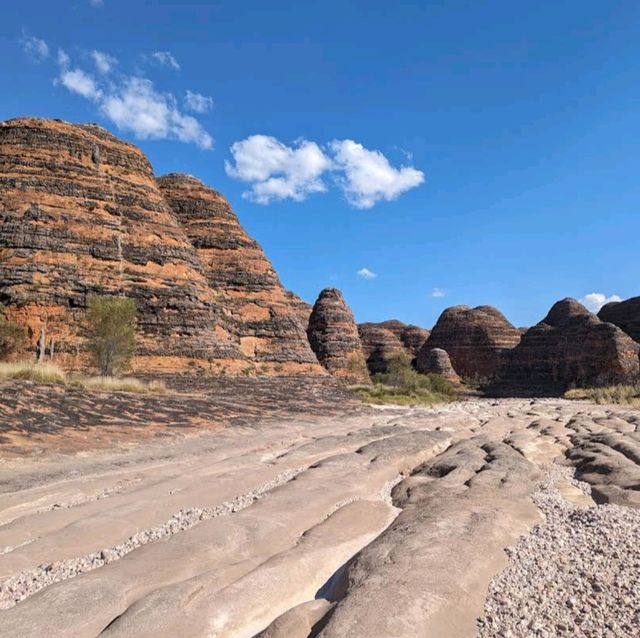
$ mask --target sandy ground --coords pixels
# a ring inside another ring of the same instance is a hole
[[[640,454],[637,411],[556,400],[476,400],[426,408],[371,408],[336,402],[322,414],[326,396],[289,414],[282,405],[265,416],[250,413],[210,430],[206,425],[177,436],[136,437],[136,445],[78,447],[81,439],[43,455],[26,444],[18,459],[18,437],[29,438],[13,429],[0,475],[0,636],[87,636],[332,637],[476,636],[558,636],[557,625],[579,628],[565,635],[623,636],[637,619],[637,579],[622,603],[613,595],[596,612],[606,620],[624,608],[624,622],[597,631],[588,623],[569,624],[586,613],[583,605],[534,626],[530,620],[541,608],[531,604],[490,613],[503,595],[515,601],[525,585],[549,570],[543,553],[533,566],[525,563],[537,546],[550,547],[560,532],[570,557],[573,537],[590,544],[566,526],[624,525],[622,538],[637,537]],[[549,549],[556,581],[562,576],[564,591],[581,602],[584,582],[593,580],[587,560],[582,572],[567,572]],[[614,571],[630,584],[640,565],[638,547],[629,542]],[[600,588],[612,590],[615,578],[601,567]],[[571,518],[572,507],[588,514]],[[544,494],[553,487],[552,504]]]

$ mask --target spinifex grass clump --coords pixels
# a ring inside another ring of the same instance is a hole
[[[109,392],[118,391],[140,393],[152,393],[163,394],[167,392],[164,382],[155,380],[148,382],[129,377],[119,377],[88,376],[77,374],[68,374],[55,364],[47,363],[38,363],[34,361],[23,361],[14,363],[0,362],[0,380],[25,380],[45,384],[55,384],[79,387],[84,389]]]

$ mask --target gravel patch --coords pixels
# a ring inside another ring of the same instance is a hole
[[[492,580],[482,616],[478,621],[478,637],[483,638],[554,638],[559,637],[610,638],[640,636],[640,510],[614,505],[605,505],[580,508],[567,501],[554,486],[562,478],[589,494],[589,486],[573,479],[573,469],[554,466],[533,495],[534,500],[545,516],[546,522],[535,527],[512,548],[506,550],[511,562],[506,570]]]
[[[94,570],[119,559],[143,545],[161,540],[190,528],[203,521],[237,512],[248,507],[272,490],[288,482],[307,468],[303,467],[282,472],[272,480],[245,494],[210,508],[195,508],[181,509],[162,525],[147,529],[132,535],[124,542],[80,557],[58,561],[20,572],[0,583],[0,610],[10,608],[49,585],[75,577],[83,573]]]

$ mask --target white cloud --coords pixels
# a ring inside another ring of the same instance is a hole
[[[64,67],[68,67],[70,63],[70,58],[68,54],[63,50],[62,49],[58,49],[57,56],[57,62],[59,66]]]
[[[357,208],[370,208],[381,200],[391,200],[424,182],[424,174],[413,167],[393,168],[385,156],[378,151],[372,151],[351,140],[334,140],[325,151],[317,143],[302,139],[289,147],[272,136],[254,135],[232,144],[231,151],[234,162],[225,162],[227,175],[252,184],[251,189],[244,193],[245,197],[262,204],[289,198],[301,202],[311,193],[327,191],[327,187],[322,178],[325,173],[331,171],[337,176],[337,182],[343,189],[349,202]]]
[[[192,142],[204,149],[213,148],[213,139],[195,118],[180,112],[172,95],[159,93],[150,80],[144,78],[130,77],[117,89],[105,96],[101,104],[101,112],[120,129],[131,132],[140,139],[159,139],[174,138],[184,142]]]
[[[40,62],[49,57],[50,53],[49,47],[45,41],[30,35],[24,34],[20,41],[24,51],[33,61]]]
[[[213,108],[213,98],[194,92],[187,90],[185,96],[185,105],[187,109],[197,113],[203,114],[209,111]]]
[[[610,302],[617,302],[622,301],[621,297],[615,294],[608,297],[602,293],[594,293],[596,292],[585,295],[580,301],[590,312],[597,313],[606,304]]]
[[[102,92],[98,87],[92,76],[79,69],[67,70],[62,70],[59,79],[60,83],[70,91],[93,101],[97,101],[102,97]]]
[[[172,68],[179,71],[181,67],[171,52],[167,51],[157,51],[152,53],[151,54],[151,58],[157,62],[158,64]]]
[[[398,169],[392,167],[387,158],[379,151],[366,149],[360,144],[352,140],[333,140],[330,147],[335,155],[334,160],[336,164],[344,173],[344,178],[339,180],[348,201],[355,207],[365,209],[370,208],[381,200],[391,201],[395,199],[405,192],[423,183],[425,174],[415,168],[402,166]]]
[[[262,135],[253,135],[242,141],[234,143],[230,149],[235,163],[225,162],[226,173],[230,176],[252,184],[251,189],[242,195],[247,198],[262,204],[267,204],[274,200],[291,199],[302,202],[310,193],[324,192],[327,188],[321,178],[322,174],[331,167],[331,162],[316,143],[305,140],[298,140],[294,146],[287,146],[273,137]]]
[[[89,0],[89,3],[92,7],[97,8],[101,8],[103,5],[104,7],[104,0]]]
[[[376,278],[377,277],[377,273],[373,272],[367,268],[363,267],[357,271],[357,276],[362,279],[368,280],[372,280]]]
[[[90,54],[99,72],[103,74],[108,74],[114,67],[117,63],[117,59],[113,56],[106,53],[94,50]]]
[[[446,292],[438,287],[434,287],[432,290],[431,295],[432,298],[442,298],[446,296]]]

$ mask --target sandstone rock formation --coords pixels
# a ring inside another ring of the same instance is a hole
[[[367,366],[371,374],[381,373],[385,373],[387,370],[389,358],[395,354],[402,353],[407,353],[403,344],[394,332],[376,323],[363,323],[358,325],[358,330]]]
[[[519,331],[496,309],[490,306],[480,306],[473,309],[467,306],[462,305],[447,308],[440,316],[427,341],[422,347],[417,357],[416,366],[419,371],[425,371],[430,349],[440,348],[446,351],[457,374],[467,380],[486,380],[494,377],[505,354],[519,343],[521,336]]]
[[[443,377],[452,383],[460,383],[460,378],[453,368],[448,354],[445,350],[438,348],[431,348],[426,352],[426,356],[424,356],[422,372],[428,374],[437,374]]]
[[[369,378],[362,347],[353,315],[341,292],[334,288],[325,288],[320,294],[312,310],[307,331],[309,342],[319,361],[332,375],[358,382],[369,382]]]
[[[294,308],[275,271],[259,244],[245,232],[228,202],[222,195],[193,177],[181,174],[170,174],[157,179],[160,189],[196,250],[211,289],[217,292],[239,338],[242,352],[248,359],[258,363],[262,372],[295,373],[318,373],[321,369],[307,341],[306,331],[299,319],[299,311]]]
[[[306,331],[313,306],[302,299],[295,293],[289,290],[285,291],[286,296],[296,315],[300,323]]]
[[[416,357],[420,349],[424,344],[430,335],[429,331],[418,326],[410,324],[408,325],[398,320],[388,320],[377,324],[383,328],[389,330],[395,334],[397,338],[401,341],[405,349],[410,356]]]
[[[542,321],[527,331],[519,345],[511,352],[504,367],[500,372],[500,379],[496,386],[501,393],[530,394],[561,394],[571,386],[584,387],[629,382],[638,379],[640,346],[618,327],[602,321],[575,300],[567,298],[556,303]]]
[[[151,166],[140,150],[94,125],[73,125],[59,121],[24,118],[3,122],[0,126],[0,300],[9,318],[28,327],[34,345],[43,329],[48,345],[53,339],[58,359],[70,365],[77,364],[83,350],[82,323],[89,294],[121,294],[135,298],[138,310],[138,331],[137,366],[149,370],[161,367],[163,371],[184,369],[191,363],[216,361],[229,368],[245,365],[217,295],[208,285],[195,251],[156,186]]]
[[[640,297],[633,297],[621,302],[611,302],[602,307],[597,316],[603,321],[615,324],[636,341],[640,343]]]
[[[245,233],[225,199],[193,178],[173,174],[156,181],[150,163],[140,150],[95,125],[75,125],[60,121],[22,118],[0,124],[0,305],[8,318],[28,328],[33,351],[42,336],[48,353],[55,349],[57,363],[73,368],[86,366],[84,316],[89,295],[127,295],[135,300],[138,312],[136,356],[132,365],[139,371],[185,372],[204,368],[210,372],[286,374],[324,374],[308,344],[298,311],[292,304],[260,246]]]

